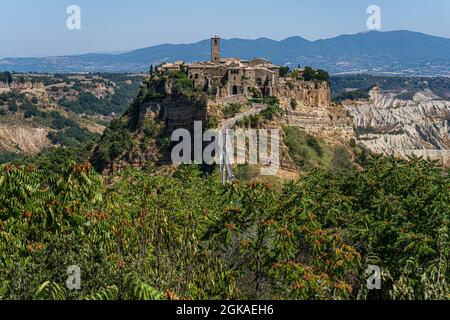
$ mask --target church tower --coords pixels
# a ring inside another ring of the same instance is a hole
[[[220,41],[221,41],[220,37],[219,37],[216,36],[211,39],[211,61],[214,63],[219,63],[221,58],[220,55]]]

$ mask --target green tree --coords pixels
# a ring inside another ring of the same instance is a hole
[[[285,66],[281,67],[280,66],[279,73],[280,77],[286,77],[288,74],[290,70],[289,67]]]

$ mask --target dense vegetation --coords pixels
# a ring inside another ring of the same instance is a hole
[[[280,106],[280,102],[278,98],[274,96],[263,96],[261,90],[257,88],[251,88],[252,96],[249,100],[249,103],[263,104],[266,105],[266,109],[259,113],[253,115],[247,116],[238,121],[235,126],[238,128],[249,128],[256,129],[261,128],[273,120],[278,119],[284,114],[284,110]],[[238,110],[235,110],[237,114]],[[233,108],[233,105],[230,106]]]
[[[104,97],[98,98],[92,93],[90,91],[90,85],[87,85],[76,79],[67,79],[74,83],[73,87],[79,94],[76,100],[69,100],[65,98],[60,99],[59,103],[68,110],[81,114],[98,114],[107,116],[113,114],[120,114],[124,112],[126,108],[132,101],[136,97],[142,77],[135,77],[124,74],[97,74],[89,76],[92,84],[102,84],[114,88],[114,94],[108,94]],[[92,78],[97,75],[100,78]]]
[[[320,69],[316,69],[306,66],[300,72],[300,65],[298,69],[290,70],[290,68],[286,66],[283,66],[279,68],[280,77],[284,77],[288,76],[297,79],[301,79],[307,81],[323,81],[330,82],[330,76],[328,72],[324,70]]]
[[[121,119],[114,119],[108,128],[106,128],[95,149],[93,157],[93,163],[96,168],[101,171],[105,169],[107,165],[111,164],[112,161],[121,155],[125,151],[131,148],[133,142],[132,137],[128,124]]]
[[[114,178],[112,184],[105,184],[89,165],[72,165],[49,171],[43,171],[31,165],[25,166],[5,165],[0,168],[0,299],[144,299],[176,298],[205,299],[373,299],[447,299],[449,292],[449,208],[450,194],[448,173],[422,160],[407,162],[375,157],[364,171],[314,171],[296,182],[288,183],[279,189],[267,184],[241,182],[225,188],[212,176],[203,176],[193,167],[183,167],[171,176],[154,176],[141,171],[126,171]],[[369,264],[381,266],[383,276],[382,289],[369,292],[365,285],[365,270]],[[82,272],[81,291],[71,291],[65,288],[66,270],[69,265],[78,265]]]
[[[46,86],[53,86],[46,89],[51,95],[59,93],[62,95],[56,102],[68,111],[80,114],[96,115],[98,114],[107,116],[113,114],[120,114],[124,112],[126,108],[133,100],[137,94],[142,77],[123,74],[91,74],[82,76],[85,80],[81,81],[77,75],[59,75],[41,75],[37,76],[23,75],[14,75],[14,81],[21,82],[27,81],[34,82],[41,82]],[[0,95],[0,103],[10,102],[9,106],[15,111],[15,107],[29,100],[24,94],[14,91]],[[101,98],[97,98],[92,92],[97,90],[96,85],[113,88],[113,92],[110,92]],[[13,76],[8,73],[0,74],[0,81],[13,81]],[[38,103],[37,97],[34,96],[34,106]]]
[[[357,89],[349,91],[343,92],[338,95],[332,99],[335,103],[340,103],[345,100],[358,100],[360,99],[365,100],[369,99],[369,93],[372,88],[366,88],[364,89]]]
[[[12,75],[10,72],[0,72],[0,82],[3,82],[8,84],[12,83],[13,80]]]
[[[342,147],[333,148],[329,146],[322,140],[315,137],[296,127],[285,126],[283,129],[284,134],[283,141],[288,148],[289,155],[299,169],[303,171],[308,171],[319,168],[328,168],[334,170],[350,170],[353,166],[351,157],[348,151]]]
[[[29,119],[37,126],[44,126],[53,130],[49,132],[48,137],[53,144],[68,147],[88,143],[99,136],[91,132],[85,128],[82,128],[78,122],[71,118],[63,115],[58,111],[49,111],[39,108],[36,100],[29,99],[23,94],[15,92],[11,92],[0,95],[0,107],[7,105],[7,109],[0,108],[1,115],[5,115],[9,114],[14,115],[19,114],[25,119]],[[11,158],[11,154],[6,154],[0,157],[0,163],[8,162]],[[12,158],[19,158],[19,155]]]
[[[34,75],[22,74],[0,73],[0,81],[7,82],[42,82],[46,88],[47,95],[43,95],[15,90],[0,94],[0,116],[9,116],[4,120],[9,125],[13,124],[18,126],[33,127],[43,127],[49,129],[48,138],[52,144],[65,147],[76,147],[87,144],[98,138],[98,134],[93,133],[80,122],[84,119],[93,124],[108,125],[111,114],[122,114],[133,100],[139,89],[139,85],[143,77],[139,75],[119,74],[90,74],[82,75],[60,74],[38,74]],[[0,153],[0,164],[27,158],[26,154]],[[107,94],[98,98],[93,94],[99,91],[106,90]],[[16,151],[20,151],[19,145]],[[83,119],[78,115],[82,115]]]
[[[321,81],[325,81],[329,82],[330,81],[330,77],[328,73],[325,70],[319,69],[316,70],[310,67],[306,66],[304,69],[302,78],[303,77],[305,81],[311,81],[316,80]]]
[[[8,163],[11,162],[15,162],[23,158],[23,155],[11,152],[2,152],[4,153],[0,153],[0,164]]]
[[[225,119],[233,118],[236,115],[241,112],[244,107],[242,104],[238,103],[231,103],[223,108],[222,112]]]

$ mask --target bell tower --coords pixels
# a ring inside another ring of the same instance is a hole
[[[215,63],[219,63],[221,58],[220,55],[220,50],[221,41],[220,37],[216,36],[212,38],[211,39],[211,62]]]

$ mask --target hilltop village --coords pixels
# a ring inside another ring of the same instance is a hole
[[[186,63],[181,61],[161,64],[155,68],[151,68],[149,77],[143,82],[136,101],[120,120],[122,126],[132,128],[132,141],[117,142],[117,135],[105,135],[94,153],[94,160],[98,169],[107,174],[129,167],[140,168],[145,167],[147,163],[152,163],[159,167],[170,166],[171,162],[167,157],[170,146],[170,133],[179,128],[186,129],[193,132],[195,121],[201,121],[204,129],[221,128],[232,123],[234,128],[271,129],[296,128],[312,134],[316,134],[330,143],[331,147],[342,146],[351,154],[351,149],[348,145],[353,135],[351,120],[347,117],[344,109],[331,103],[328,75],[325,71],[305,67],[291,70],[285,67],[275,65],[270,61],[260,58],[248,60],[221,57],[221,39],[214,36],[211,40],[211,61]],[[295,160],[289,158],[287,150],[281,166],[297,174]],[[111,146],[125,146],[111,152]],[[291,130],[293,142],[297,133]]]
[[[246,94],[250,93],[253,88],[262,86],[264,95],[271,96],[275,86],[280,80],[280,67],[272,64],[271,61],[259,58],[254,59],[250,61],[236,58],[231,58],[221,59],[220,46],[220,37],[215,37],[211,39],[211,61],[205,62],[196,62],[186,65],[188,72],[189,78],[194,81],[194,85],[206,88],[217,87],[217,96],[219,98],[233,95]],[[159,70],[163,72],[179,70],[183,62],[176,62],[162,65]]]
[[[319,105],[324,106],[329,105],[330,96],[328,86],[322,88],[320,83],[315,83],[314,86],[304,86],[308,81],[297,81],[302,80],[305,69],[298,68],[289,73],[285,72],[283,67],[274,65],[271,61],[261,58],[257,58],[250,60],[244,60],[237,58],[221,58],[221,40],[218,36],[211,39],[211,61],[197,62],[186,64],[181,61],[163,64],[156,69],[160,72],[163,73],[180,71],[182,69],[187,71],[188,78],[192,80],[195,87],[199,87],[205,90],[213,89],[214,94],[217,99],[226,98],[232,100],[244,96],[248,98],[255,94],[255,89],[259,90],[262,96],[276,96],[279,98],[287,98],[285,87],[287,86],[294,92],[302,87],[308,90],[304,95],[296,96],[290,94],[290,98],[307,99],[314,90],[325,90],[324,94],[315,101]]]
[[[314,79],[315,70],[307,69],[310,79],[305,79],[305,69],[297,69],[287,72],[286,68],[274,65],[271,61],[260,58],[256,58],[252,60],[244,60],[237,58],[221,58],[221,42],[219,37],[212,37],[211,42],[211,61],[185,63],[181,61],[162,64],[156,68],[156,74],[152,75],[143,88],[144,106],[143,110],[148,113],[159,113],[163,107],[163,118],[171,129],[179,127],[189,128],[194,120],[220,119],[224,109],[240,104],[244,108],[255,102],[266,103],[269,98],[277,99],[277,105],[286,111],[298,111],[302,109],[304,113],[308,108],[321,109],[330,108],[330,88],[327,80],[318,78]],[[198,108],[194,108],[186,101],[173,93],[181,93],[185,96],[192,91],[198,93],[207,91],[207,100],[203,101],[205,114],[199,115]],[[320,115],[316,114],[312,118],[320,120]],[[161,100],[162,96],[169,98]],[[236,113],[244,110],[236,110]]]

